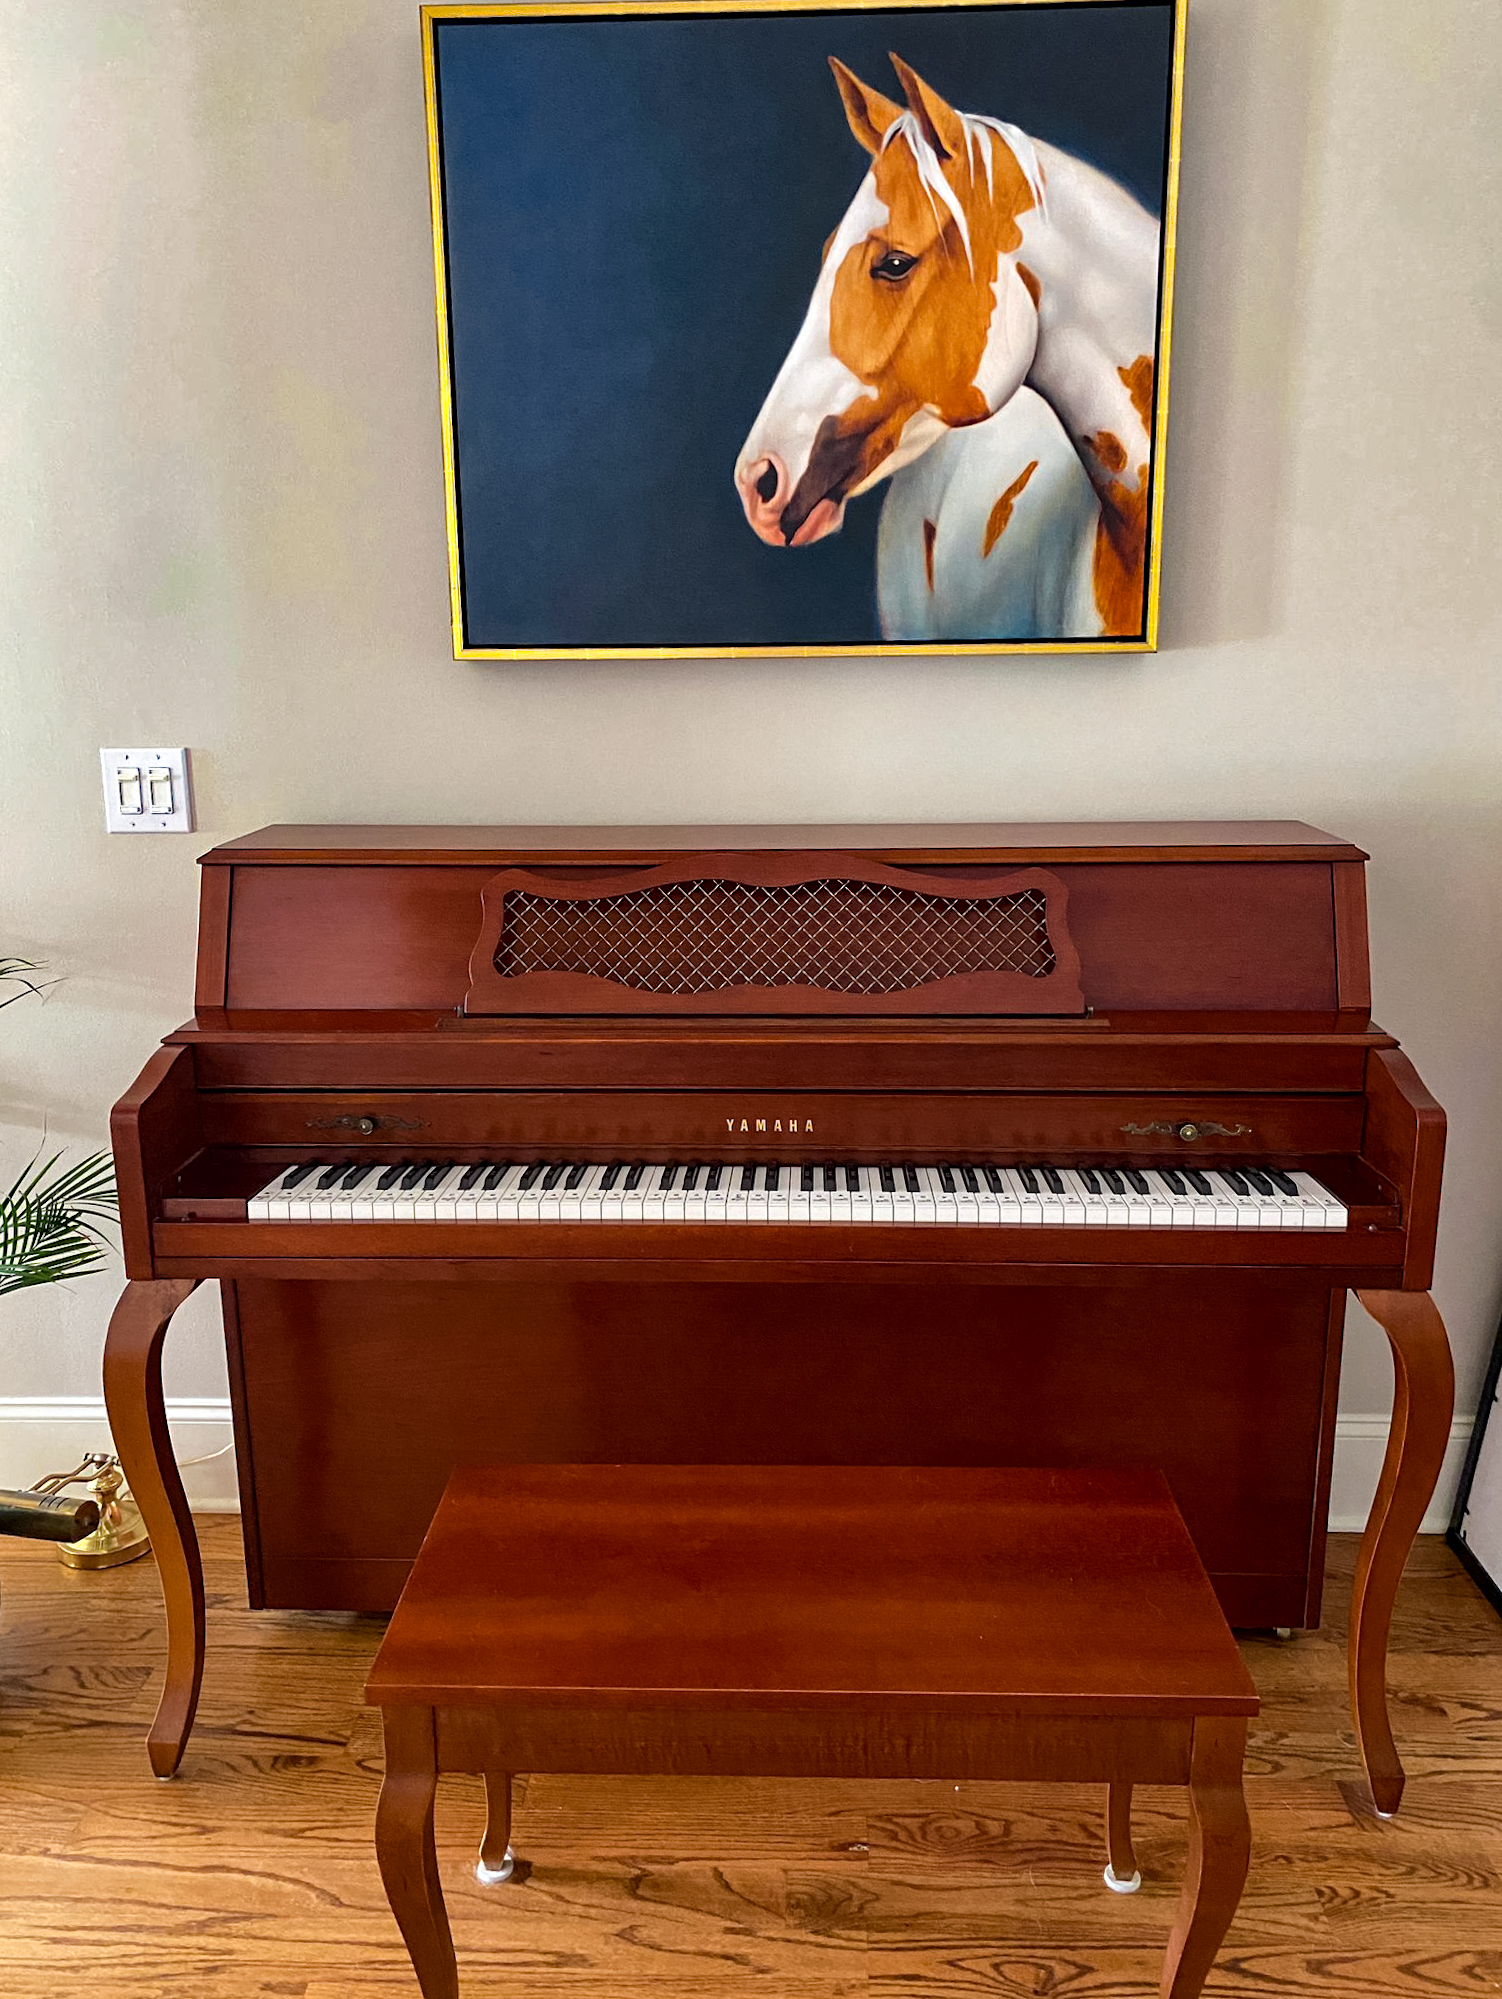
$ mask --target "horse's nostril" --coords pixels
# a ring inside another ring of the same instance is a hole
[[[755,489],[762,502],[770,503],[774,498],[778,489],[779,479],[776,467],[769,462],[756,482]]]

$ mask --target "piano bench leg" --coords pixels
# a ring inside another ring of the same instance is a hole
[[[484,1886],[498,1885],[512,1878],[515,1858],[510,1842],[511,1808],[511,1779],[509,1774],[487,1771],[484,1777],[487,1805],[487,1822],[480,1846],[475,1878]]]
[[[1123,1895],[1135,1893],[1140,1887],[1142,1878],[1136,1860],[1132,1841],[1130,1821],[1133,1785],[1120,1781],[1109,1784],[1107,1807],[1107,1838],[1108,1862],[1103,1878],[1106,1886],[1115,1893]]]

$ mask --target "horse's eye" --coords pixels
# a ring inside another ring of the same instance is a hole
[[[874,278],[889,283],[896,283],[906,278],[915,267],[918,259],[914,256],[894,250],[888,250],[871,267],[871,274]]]

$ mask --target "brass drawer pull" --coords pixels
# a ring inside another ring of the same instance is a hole
[[[1124,1135],[1143,1137],[1154,1136],[1176,1137],[1185,1142],[1192,1142],[1201,1137],[1232,1137],[1250,1135],[1251,1128],[1242,1124],[1231,1127],[1212,1122],[1186,1122],[1181,1124],[1157,1123],[1146,1125],[1128,1123],[1120,1128]]]

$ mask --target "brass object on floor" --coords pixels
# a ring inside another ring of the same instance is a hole
[[[100,1520],[95,1530],[79,1540],[60,1544],[56,1551],[61,1564],[77,1569],[100,1570],[120,1566],[140,1558],[150,1550],[150,1540],[135,1501],[129,1496],[118,1460],[108,1453],[90,1453],[72,1472],[47,1476],[32,1489],[53,1494],[75,1483],[88,1483],[99,1508]]]

